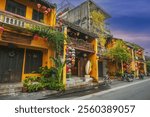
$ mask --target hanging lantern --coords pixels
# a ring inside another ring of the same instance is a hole
[[[45,10],[48,8],[46,6],[42,6],[42,10],[46,11]]]
[[[4,29],[3,27],[0,27],[0,32],[3,33]]]
[[[52,10],[49,8],[46,10],[49,12]]]
[[[77,32],[77,36],[81,35],[79,34],[81,33]]]
[[[47,16],[48,12],[46,9],[44,12]]]
[[[64,23],[60,22],[60,26],[64,25],[62,24]]]
[[[61,15],[64,13],[62,12],[58,13]]]
[[[38,3],[37,6],[38,10],[39,9],[41,8],[41,4]]]
[[[60,17],[59,22],[61,22],[62,24],[63,21],[62,17],[61,19]]]
[[[85,53],[82,55],[85,57],[87,57],[87,54]]]
[[[88,39],[88,36],[85,36],[85,39]]]

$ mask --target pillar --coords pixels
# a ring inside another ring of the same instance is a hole
[[[65,86],[66,88],[66,63],[63,69],[63,83]],[[64,45],[63,58],[65,62],[66,60],[66,53],[67,43],[68,42],[64,41]],[[67,37],[67,27],[64,27],[64,33],[66,39]]]
[[[97,80],[97,83],[99,79],[98,78],[98,58],[97,57],[98,49],[97,46],[98,46],[97,42],[98,44],[97,39],[94,39],[91,44],[93,44],[95,53],[89,57],[90,60],[92,64],[92,71],[90,75],[92,76],[90,77],[93,77],[96,82]]]
[[[0,10],[3,10],[4,12],[6,5],[6,0],[1,0],[0,3]]]

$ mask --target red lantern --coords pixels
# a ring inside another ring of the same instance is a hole
[[[36,34],[35,36],[34,34],[34,39],[37,40],[38,40],[39,36]]]
[[[39,10],[41,8],[41,4],[38,3],[37,6]]]
[[[62,13],[64,12],[60,12],[60,15],[64,14]]]
[[[46,9],[44,12],[47,16],[48,12]]]
[[[60,22],[60,26],[62,26],[62,22]]]
[[[42,6],[42,10],[46,11],[45,10],[48,8],[46,6]]]
[[[3,27],[0,27],[0,32],[3,33],[4,29]]]
[[[52,10],[49,8],[46,10],[49,12]]]

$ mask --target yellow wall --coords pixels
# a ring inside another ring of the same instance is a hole
[[[97,39],[95,39],[92,41],[92,45],[93,43],[95,53],[91,55],[89,56],[91,57],[89,57],[92,64],[92,70],[90,74],[92,78],[93,76],[94,80],[98,82],[98,59],[97,55],[98,51],[97,47],[98,45]]]
[[[26,6],[27,6],[26,11],[26,16],[25,17],[30,20],[32,20],[32,15],[33,9],[34,9],[38,10],[36,4],[37,3],[33,4],[30,2],[26,0],[20,0],[22,1],[18,0],[15,0],[15,1],[20,3]],[[50,13],[49,12],[46,16],[44,13],[44,23],[53,27],[54,25],[55,27],[56,21],[56,10],[57,9],[53,8]],[[5,10],[6,2],[6,0],[1,0],[0,3],[0,10]],[[40,12],[42,12],[41,10]]]
[[[66,87],[66,76],[67,78],[66,73],[67,75],[66,69],[66,63],[63,69],[63,83]],[[64,52],[63,56],[64,62],[66,59],[66,53],[67,43],[68,42],[64,41]],[[66,28],[65,26],[64,31],[65,38],[67,38],[67,26]]]
[[[5,10],[6,0],[1,0],[0,3],[0,10]]]

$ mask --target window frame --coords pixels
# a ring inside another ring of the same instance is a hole
[[[26,12],[27,8],[24,4],[19,3],[13,0],[6,0],[6,3],[5,10],[12,13],[25,17],[26,16]]]

